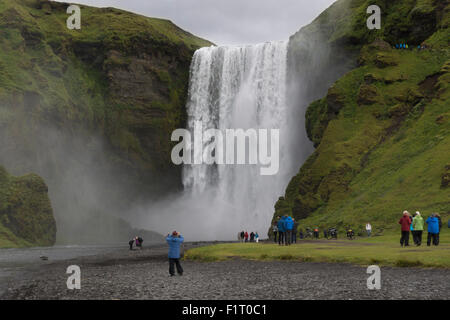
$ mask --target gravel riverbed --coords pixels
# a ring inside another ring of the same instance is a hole
[[[184,271],[183,276],[169,277],[166,245],[156,245],[142,250],[129,251],[124,247],[113,252],[61,261],[46,261],[35,266],[26,268],[20,277],[12,277],[7,283],[7,288],[0,298],[5,299],[450,299],[450,270],[438,269],[396,268],[381,267],[381,290],[368,290],[366,268],[347,264],[305,263],[290,261],[252,261],[237,259],[220,262],[207,262],[181,261]],[[66,285],[67,277],[66,270],[69,265],[78,265],[81,270],[81,290],[69,290]],[[204,244],[185,244],[186,249]]]

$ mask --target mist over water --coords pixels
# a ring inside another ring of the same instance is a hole
[[[48,192],[57,226],[57,244],[96,244],[125,242],[136,233],[127,223],[130,204],[134,202],[140,185],[135,185],[135,177],[130,175],[126,170],[112,163],[111,154],[104,139],[93,133],[76,131],[72,133],[57,127],[34,124],[30,132],[20,131],[15,135],[5,131],[0,125],[0,163],[11,173],[15,175],[21,175],[33,172],[43,177],[48,187]],[[152,235],[145,235],[148,243]]]
[[[180,195],[151,206],[151,213],[142,218],[143,225],[151,225],[153,229],[170,231],[176,229],[192,240],[223,240],[236,239],[238,232],[242,230],[258,232],[261,238],[265,238],[274,212],[274,205],[279,196],[283,195],[287,184],[311,150],[304,127],[304,109],[298,111],[298,106],[287,95],[287,54],[288,42],[282,41],[246,46],[226,46],[201,48],[195,52],[191,65],[188,102],[186,107],[188,116],[187,128],[194,133],[194,122],[201,121],[204,130],[211,129],[257,129],[280,129],[279,158],[280,164],[278,174],[267,176],[260,175],[260,165],[211,165],[203,164],[183,165],[183,178],[184,192]],[[204,147],[211,141],[203,141]]]

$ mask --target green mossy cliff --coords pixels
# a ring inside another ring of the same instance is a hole
[[[1,0],[0,6],[0,162],[13,174],[19,175],[29,172],[35,172],[44,178],[51,190],[50,195],[58,227],[58,240],[75,242],[91,217],[99,214],[125,217],[131,204],[181,189],[181,168],[173,164],[170,158],[172,144],[170,137],[173,130],[185,126],[186,118],[185,104],[187,96],[190,62],[195,49],[212,44],[187,32],[167,20],[146,17],[112,8],[97,8],[81,5],[81,30],[69,30],[66,25],[68,4],[41,0]],[[103,230],[85,236],[93,238]]]
[[[190,62],[194,49],[211,44],[184,31],[167,20],[149,18],[111,8],[103,9],[81,6],[81,30],[69,30],[66,26],[68,4],[34,0],[2,0],[0,6],[0,127],[11,136],[24,142],[22,146],[29,144],[21,152],[27,152],[33,149],[28,137],[32,137],[34,128],[39,125],[49,125],[70,133],[81,131],[87,134],[97,133],[107,141],[107,147],[115,161],[144,180],[156,176],[167,176],[177,179],[179,169],[172,165],[170,159],[170,134],[173,129],[184,126],[186,117],[184,108],[187,92]]]
[[[30,174],[20,177],[15,177],[8,174],[4,168],[0,165],[0,247],[10,247],[35,245],[46,246],[54,244],[56,237],[56,224],[48,195],[48,188],[43,179],[34,174]]]
[[[306,130],[316,149],[302,166],[298,174],[292,178],[283,197],[276,203],[274,217],[285,214],[291,214],[300,221],[300,227],[337,227],[343,229],[349,226],[361,231],[367,220],[371,222],[377,232],[397,227],[397,218],[405,208],[411,212],[418,210],[425,215],[438,211],[445,216],[450,214],[449,168],[450,164],[450,5],[448,1],[421,0],[377,1],[340,0],[324,12],[310,25],[291,38],[291,56],[301,56],[301,50],[295,44],[307,34],[319,35],[331,49],[336,48],[340,54],[348,53],[342,61],[348,65],[348,60],[354,59],[355,67],[351,68],[330,87],[324,97],[311,103],[306,113]],[[366,7],[377,3],[382,9],[382,30],[369,30],[366,26]],[[409,43],[410,50],[398,50],[393,48],[395,43]],[[417,51],[417,45],[425,45],[427,49]],[[339,64],[339,55],[334,62]]]

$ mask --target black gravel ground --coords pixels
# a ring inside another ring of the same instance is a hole
[[[124,248],[113,253],[55,262],[50,261],[30,268],[19,278],[10,279],[7,290],[0,298],[5,299],[233,299],[444,299],[448,300],[450,296],[450,270],[437,269],[395,268],[382,267],[381,272],[381,290],[368,290],[366,268],[344,264],[306,263],[283,261],[262,262],[236,259],[222,262],[204,262],[182,261],[184,272],[183,276],[168,277],[167,249],[163,244],[140,251],[130,251]],[[81,290],[68,290],[66,284],[67,279],[66,268],[70,265],[78,265],[81,269]],[[186,248],[194,247],[203,244],[186,244]]]

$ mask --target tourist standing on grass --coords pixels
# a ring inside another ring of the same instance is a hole
[[[257,232],[255,234],[255,238],[257,244],[259,241],[259,236]]]
[[[278,229],[278,244],[280,245],[284,244],[285,238],[285,218],[284,216],[279,220],[278,221],[277,225]]]
[[[245,242],[248,242],[249,235],[247,231],[245,231],[244,236]]]
[[[294,223],[293,225],[292,234],[292,238],[291,243],[296,243],[297,235],[298,224],[296,220],[294,218],[292,219]]]
[[[440,216],[439,213],[435,213],[435,215],[438,220],[438,225],[439,229],[437,235],[437,245],[439,244],[440,238],[440,231],[442,227],[442,221]]]
[[[371,236],[372,228],[371,224],[369,222],[366,224],[366,228],[367,236],[369,237]]]
[[[354,236],[354,232],[352,228],[348,228],[347,233],[347,237],[351,240],[353,240]]]
[[[250,242],[254,242],[254,238],[255,236],[254,232],[251,232],[250,235]]]
[[[406,210],[405,212],[404,210],[402,218],[399,221],[400,226],[401,224],[401,236],[400,243],[402,247],[405,246],[409,246],[409,237],[411,221],[409,214]]]
[[[243,244],[245,236],[245,232],[243,231],[242,230],[240,235],[241,237],[241,241]]]
[[[180,247],[184,240],[183,236],[178,232],[177,231],[173,231],[171,235],[169,234],[167,235],[166,240],[169,246],[169,251],[168,255],[169,261],[169,272],[170,276],[174,276],[175,274],[175,270],[174,266],[176,266],[177,272],[180,276],[183,274],[183,270],[179,260],[180,258]]]
[[[292,236],[292,231],[294,223],[292,217],[285,215],[285,233],[286,231],[285,238],[285,243],[286,245],[290,245],[291,244]]]
[[[277,235],[278,231],[277,222],[275,222],[272,229],[274,236],[274,241],[276,244],[277,240]],[[279,216],[278,219],[279,221]]]
[[[439,225],[439,221],[435,214],[434,213],[428,218],[427,218],[426,222],[428,226],[427,242],[427,246],[430,246],[432,242],[436,247],[439,243],[438,244]]]
[[[314,230],[314,238],[319,239],[319,229],[316,227]]]
[[[424,224],[424,221],[420,214],[421,213],[417,211],[415,216],[413,219],[413,225],[414,233],[413,232],[414,243],[417,245],[415,246],[420,246],[422,241],[422,237]]]

